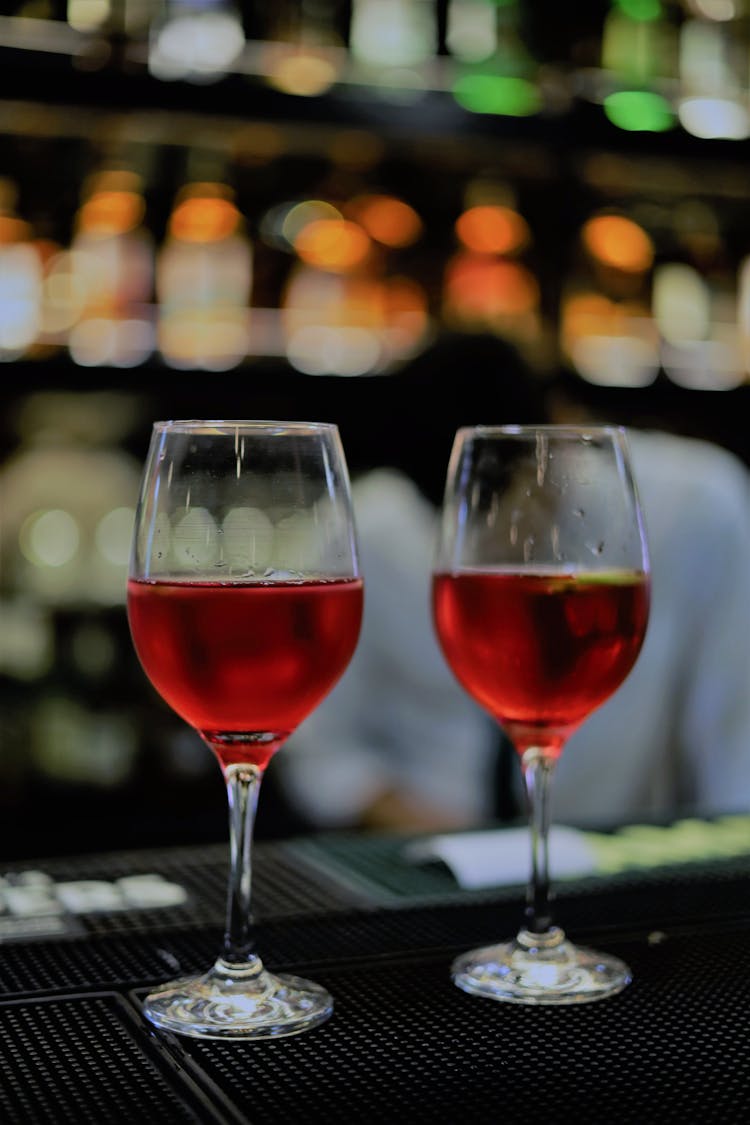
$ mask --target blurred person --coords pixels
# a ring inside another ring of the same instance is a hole
[[[521,815],[521,765],[500,728],[461,688],[442,655],[432,623],[430,589],[436,523],[452,440],[458,426],[481,423],[585,422],[591,418],[560,381],[544,394],[513,348],[497,337],[452,335],[440,339],[391,380],[402,396],[380,425],[370,419],[371,433],[390,448],[378,465],[354,479],[353,494],[365,587],[365,611],[359,646],[347,672],[327,700],[298,730],[274,767],[288,799],[314,827],[430,831],[472,827]],[[737,456],[708,442],[656,430],[627,429],[649,542],[652,572],[652,609],[643,650],[627,680],[570,738],[556,771],[551,813],[558,823],[605,828],[641,820],[664,822],[680,816],[748,812],[750,800],[750,474]]]

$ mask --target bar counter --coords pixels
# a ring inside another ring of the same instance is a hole
[[[6,1125],[200,1122],[269,1125],[369,1122],[455,1125],[576,1121],[577,1125],[740,1124],[750,1119],[750,854],[565,881],[557,887],[556,918],[573,940],[615,953],[630,965],[634,980],[622,993],[605,1001],[555,1008],[500,1003],[467,995],[451,984],[448,966],[456,953],[513,935],[521,919],[523,888],[516,886],[461,892],[445,869],[408,867],[400,837],[330,836],[257,843],[254,892],[261,954],[269,968],[298,972],[326,986],[336,999],[330,1021],[299,1036],[255,1043],[179,1038],[152,1028],[141,1016],[140,1000],[154,984],[209,967],[218,952],[223,925],[227,845],[51,859],[1,865],[0,962],[0,1120]]]

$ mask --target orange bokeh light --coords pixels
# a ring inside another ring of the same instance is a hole
[[[356,223],[345,220],[329,219],[321,219],[306,224],[294,240],[294,247],[301,260],[310,265],[321,269],[342,272],[347,272],[362,264],[368,257],[371,246],[371,241],[366,231]]]
[[[102,236],[120,234],[135,228],[141,221],[145,212],[145,204],[142,196],[138,192],[123,190],[106,190],[97,192],[81,206],[78,215],[78,224],[80,229],[89,233]]]
[[[565,345],[569,352],[577,340],[592,336],[618,337],[628,334],[627,323],[636,319],[644,324],[650,322],[649,311],[644,304],[637,302],[622,302],[614,301],[602,294],[590,291],[570,295],[563,301],[561,324],[562,336]]]
[[[516,262],[494,259],[478,255],[460,254],[450,263],[446,272],[445,285],[445,295],[447,306],[459,314],[485,318],[497,316],[520,315],[533,311],[538,305],[540,296],[537,280],[526,267]]]
[[[630,273],[639,273],[647,271],[653,265],[654,255],[654,246],[648,234],[635,222],[622,216],[605,215],[592,218],[585,223],[582,230],[582,240],[589,253],[603,264]]]
[[[11,215],[6,215],[0,214],[0,245],[9,245],[14,243],[27,241],[31,234],[31,228],[29,224],[23,220]]]
[[[263,54],[268,83],[285,93],[298,96],[321,96],[338,80],[339,64],[335,55],[323,45],[319,46],[307,44],[268,43],[265,47]]]
[[[459,240],[467,249],[479,254],[509,254],[521,250],[530,240],[529,228],[523,217],[513,209],[497,205],[477,205],[466,210],[458,218],[455,225],[456,234]]]
[[[235,204],[226,198],[196,195],[182,200],[173,210],[169,225],[170,233],[176,238],[184,241],[201,243],[219,241],[232,235],[240,223],[241,215]]]
[[[422,221],[413,207],[396,197],[382,194],[373,194],[360,197],[352,202],[351,212],[373,239],[387,246],[398,248],[413,244],[421,235],[423,227]]]

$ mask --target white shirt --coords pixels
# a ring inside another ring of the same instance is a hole
[[[636,664],[623,686],[570,737],[553,780],[552,812],[556,823],[603,826],[690,814],[705,815],[750,811],[750,474],[736,456],[706,442],[659,433],[630,431],[628,437],[648,535],[652,572],[652,601],[647,636]],[[490,787],[498,738],[496,726],[458,684],[440,651],[431,617],[430,584],[437,514],[409,480],[393,470],[379,469],[354,484],[353,495],[365,589],[365,609],[359,646],[342,680],[290,740],[277,761],[280,776],[294,802],[320,827],[348,826],[383,789],[396,788],[475,824],[492,817],[495,798]]]

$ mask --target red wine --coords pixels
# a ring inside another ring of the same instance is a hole
[[[570,733],[621,684],[635,662],[645,634],[649,604],[649,583],[643,572],[603,572],[574,574],[495,570],[435,574],[433,582],[433,611],[437,634],[449,665],[464,688],[503,725],[519,752],[539,743],[558,754]]]
[[[363,585],[360,579],[231,583],[130,580],[128,584],[128,617],[136,652],[151,683],[170,706],[205,737],[224,765],[248,761],[264,769],[273,753],[328,692],[347,666],[358,641],[363,601]]]

